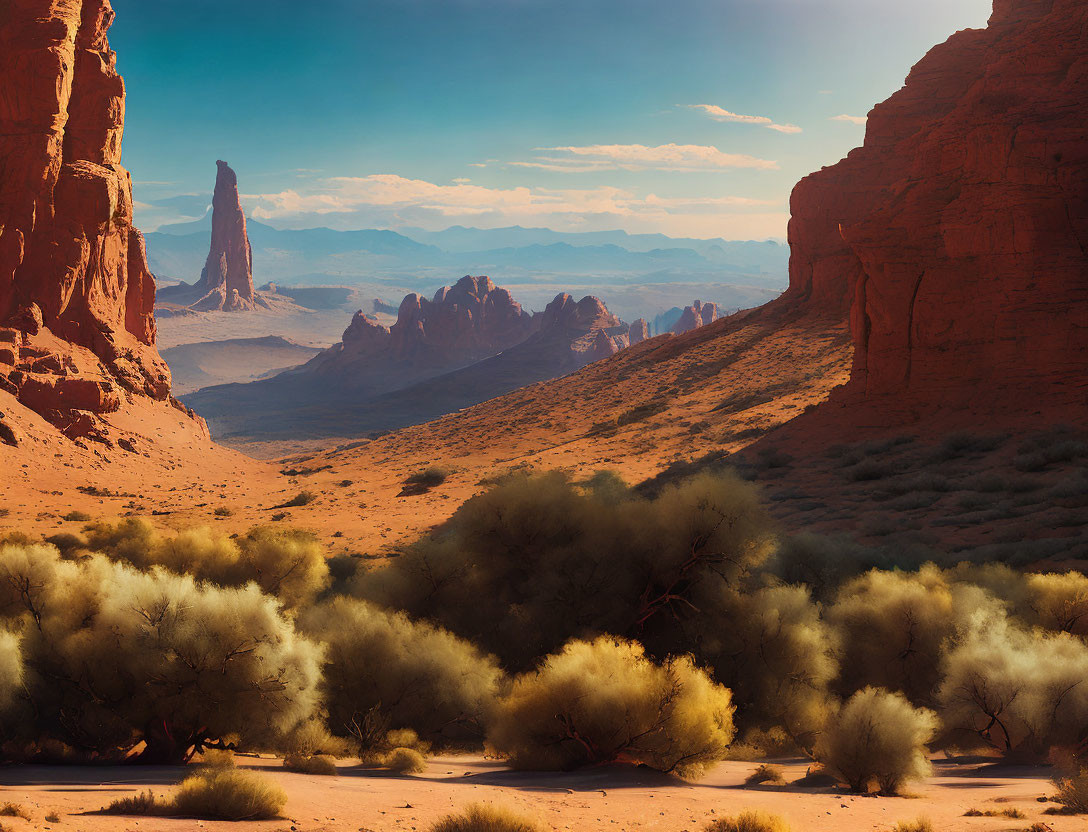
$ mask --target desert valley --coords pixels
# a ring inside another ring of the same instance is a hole
[[[1088,11],[1084,0],[995,0],[988,26],[956,32],[914,64],[904,86],[868,113],[863,145],[795,184],[786,242],[520,225],[372,228],[274,224],[234,160],[199,160],[213,191],[161,202],[187,211],[142,234],[133,176],[121,165],[127,101],[110,0],[0,0],[0,829],[525,832],[612,830],[750,832],[826,830],[1073,832],[1088,814]]]

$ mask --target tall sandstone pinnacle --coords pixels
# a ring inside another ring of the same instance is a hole
[[[155,348],[154,283],[147,266],[142,235],[132,226],[133,210],[130,175],[120,164],[126,90],[106,35],[115,15],[107,0],[9,0],[0,11],[0,388],[74,438],[97,435],[99,415],[118,410],[131,395],[167,400],[170,389],[170,372]]]
[[[997,0],[987,29],[962,31],[932,50],[912,70],[904,87],[870,113],[865,144],[839,163],[805,178],[792,196],[790,289],[775,306],[850,317],[856,350],[850,380],[833,400],[868,412],[868,424],[901,423],[958,412],[1028,414],[1083,420],[1088,413],[1088,4],[1082,0]]]
[[[212,204],[212,229],[209,255],[196,288],[200,298],[193,306],[198,309],[219,309],[233,311],[254,308],[255,296],[252,274],[252,254],[247,232],[246,219],[240,204],[236,173],[221,159],[217,164],[217,175]]]

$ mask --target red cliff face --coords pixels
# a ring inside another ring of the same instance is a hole
[[[856,348],[852,378],[837,400],[885,408],[891,421],[906,421],[939,411],[1051,410],[1083,416],[1088,404],[1088,5],[1081,0],[997,0],[988,29],[963,31],[929,53],[912,71],[904,88],[870,113],[865,144],[839,163],[802,180],[793,195],[791,286],[778,306],[851,318]]]
[[[75,437],[92,433],[93,415],[120,409],[125,395],[140,394],[163,400],[169,395],[169,371],[155,349],[154,284],[146,264],[142,237],[132,224],[131,180],[120,161],[125,108],[124,87],[106,37],[114,16],[109,0],[34,2],[16,1],[0,11],[0,387]]]
[[[252,254],[246,226],[246,220],[240,204],[236,173],[223,161],[217,161],[217,175],[213,198],[211,243],[208,257],[200,279],[194,288],[201,297],[192,307],[201,310],[220,310],[235,311],[254,308],[255,295],[252,274]]]
[[[539,317],[539,330],[525,345],[525,349],[535,352],[554,363],[555,375],[573,370],[614,354],[629,345],[628,326],[610,312],[600,299],[589,295],[576,303],[569,294],[561,293],[550,303]]]
[[[680,318],[671,330],[675,334],[682,334],[714,322],[721,316],[716,303],[703,303],[696,299],[692,305],[685,308]]]

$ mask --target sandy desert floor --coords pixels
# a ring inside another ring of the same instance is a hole
[[[934,777],[914,787],[912,796],[903,798],[863,797],[828,788],[804,788],[792,785],[745,788],[742,782],[755,763],[729,762],[719,764],[707,777],[693,784],[653,772],[629,769],[600,769],[574,773],[516,773],[480,757],[434,757],[422,775],[401,776],[343,765],[337,778],[287,773],[272,759],[242,759],[239,764],[266,772],[284,787],[289,796],[283,820],[233,823],[164,818],[89,815],[115,798],[148,789],[163,794],[184,775],[182,769],[154,767],[65,768],[34,766],[0,769],[0,802],[15,801],[30,810],[32,821],[4,818],[5,828],[72,830],[89,832],[164,832],[168,830],[248,829],[273,832],[422,832],[439,818],[474,801],[502,805],[534,817],[550,829],[577,832],[640,830],[646,832],[699,832],[711,819],[753,808],[776,812],[787,818],[796,832],[850,830],[891,830],[898,822],[927,817],[938,832],[1025,830],[1034,823],[1045,822],[1055,832],[1071,832],[1085,828],[1084,818],[1043,815],[1045,809],[1055,805],[1037,800],[1053,792],[1048,769],[984,766],[936,761]],[[964,817],[965,810],[1019,809],[1025,818]],[[790,782],[805,775],[805,760],[778,761]],[[43,817],[55,811],[61,822],[47,823]]]

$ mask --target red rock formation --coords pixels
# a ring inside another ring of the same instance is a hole
[[[246,227],[246,220],[240,204],[236,175],[226,162],[219,160],[217,164],[217,175],[212,204],[212,227],[210,251],[199,281],[194,287],[201,298],[192,305],[194,309],[236,311],[254,308],[257,304],[252,275],[252,255]]]
[[[692,305],[685,308],[680,318],[671,330],[675,334],[682,334],[714,322],[720,317],[718,306],[714,303],[703,303],[696,299]]]
[[[629,326],[628,337],[629,345],[632,346],[650,338],[649,324],[647,320],[643,318],[639,318]]]
[[[304,370],[325,374],[336,374],[345,386],[391,389],[479,361],[524,341],[535,329],[533,318],[515,301],[507,290],[495,286],[489,277],[465,276],[452,287],[443,287],[429,300],[417,294],[406,295],[399,308],[397,322],[387,329],[358,311],[345,332],[341,343],[312,360]]]
[[[626,325],[617,317],[609,312],[604,303],[596,297],[588,296],[577,302],[568,294],[562,292],[550,303],[539,317],[539,332],[526,342],[525,348],[549,357],[556,367],[555,375],[574,370],[615,353],[629,345]]]
[[[997,0],[988,29],[962,31],[931,51],[911,72],[904,88],[870,113],[865,144],[842,162],[802,180],[792,196],[790,288],[778,306],[840,317],[850,313],[856,346],[852,377],[838,401],[882,409],[881,422],[903,421],[951,411],[1056,411],[1083,418],[1088,408],[1088,72],[1088,5],[1082,0]]]
[[[74,436],[98,433],[95,415],[118,410],[126,395],[138,394],[165,400],[169,393],[169,371],[155,349],[154,284],[146,264],[142,236],[132,225],[131,180],[120,161],[125,108],[124,87],[106,36],[115,15],[108,0],[68,0],[64,2],[8,2],[0,15],[0,387]]]

